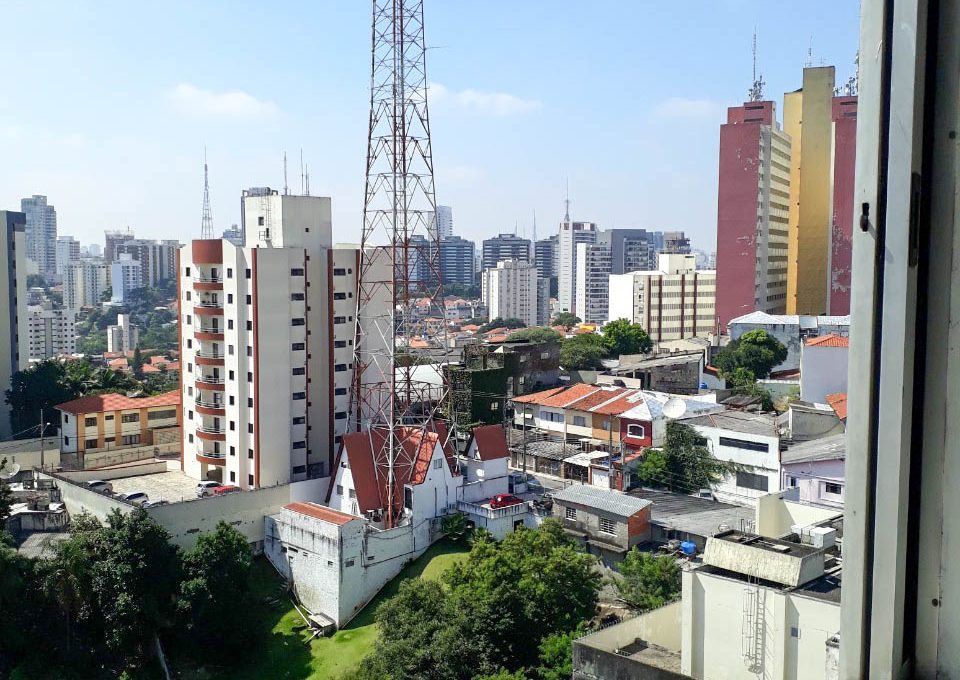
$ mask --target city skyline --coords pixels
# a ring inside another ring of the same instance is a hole
[[[147,22],[137,7],[95,17],[65,4],[53,13],[22,4],[8,10],[10,24],[24,27],[0,48],[0,55],[22,68],[5,76],[6,87],[19,95],[0,105],[0,150],[22,159],[0,170],[0,205],[14,210],[22,197],[43,193],[59,208],[59,231],[85,242],[102,242],[104,230],[131,226],[141,237],[190,239],[200,236],[203,147],[208,146],[215,231],[239,222],[240,190],[252,186],[283,187],[282,154],[288,152],[290,190],[300,192],[300,147],[310,171],[311,193],[333,198],[334,240],[357,241],[361,220],[367,93],[369,7],[325,2],[321,7],[285,6],[265,15],[251,5],[191,7],[177,3],[151,22],[150,36],[135,28]],[[728,106],[743,103],[751,76],[750,42],[756,25],[766,97],[780,102],[784,92],[799,87],[812,33],[813,63],[835,64],[841,84],[851,74],[856,46],[857,4],[813,3],[788,9],[732,0],[703,6],[696,21],[654,6],[563,7],[547,15],[537,6],[432,6],[427,28],[438,203],[454,207],[457,233],[476,242],[519,225],[518,233],[530,237],[535,210],[540,238],[557,231],[568,177],[573,219],[595,221],[602,227],[687,231],[695,248],[714,249],[718,132]],[[288,33],[271,50],[248,50],[241,38],[254,21],[264,36]],[[580,41],[583,50],[556,50],[557,36]]]

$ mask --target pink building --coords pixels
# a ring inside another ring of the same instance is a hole
[[[853,96],[833,97],[832,115],[834,136],[833,141],[833,184],[830,256],[830,276],[827,315],[849,315],[852,253],[852,233],[854,217],[854,190],[856,141],[857,97]]]

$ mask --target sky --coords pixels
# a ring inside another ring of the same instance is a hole
[[[104,230],[131,227],[139,237],[192,239],[201,235],[204,148],[209,162],[212,211],[217,232],[239,221],[239,192],[249,186],[283,187],[283,153],[288,153],[291,191],[300,192],[300,152],[309,169],[311,194],[332,196],[334,240],[357,242],[361,229],[370,73],[370,3],[362,0],[165,2],[157,3],[3,0],[4,36],[0,46],[0,209],[18,209],[21,197],[44,193],[57,208],[59,233],[102,244]],[[531,236],[535,214],[538,238],[557,232],[568,185],[572,219],[598,222],[601,228],[628,227],[686,231],[696,248],[715,250],[718,141],[727,106],[742,104],[752,80],[752,38],[757,31],[757,66],[780,113],[783,93],[800,87],[804,63],[836,66],[838,85],[852,75],[858,43],[859,3],[854,0],[808,0],[788,3],[753,0],[689,0],[683,3],[640,0],[425,0],[425,21],[437,203],[453,206],[454,232],[477,241],[505,231]]]

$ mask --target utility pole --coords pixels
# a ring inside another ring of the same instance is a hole
[[[40,426],[39,424],[40,432],[40,466],[42,472],[45,464],[44,437],[45,430],[43,410],[41,407],[40,412]]]
[[[522,470],[525,481],[527,478],[527,443],[526,420],[526,403],[522,403],[522,418],[523,422],[522,435]]]

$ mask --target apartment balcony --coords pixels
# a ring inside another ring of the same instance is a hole
[[[198,425],[196,429],[196,437],[205,441],[225,441],[226,431],[224,428],[210,426]]]
[[[202,291],[203,290],[223,290],[223,278],[220,276],[215,277],[209,276],[197,276],[193,278],[193,286],[194,290]]]
[[[201,450],[196,453],[196,457],[199,462],[210,465],[225,466],[226,464],[226,454],[222,452],[205,451]]]
[[[198,316],[223,316],[223,302],[199,301],[194,303],[194,314]]]
[[[197,376],[195,383],[196,387],[203,390],[224,391],[224,380],[222,377],[208,376]]]
[[[195,408],[196,412],[202,415],[215,416],[225,416],[225,405],[222,401],[212,400],[205,400],[198,398],[195,403]]]
[[[216,352],[199,350],[195,354],[195,364],[202,366],[224,366],[225,357],[223,353],[219,351]]]
[[[224,341],[224,332],[222,327],[218,326],[211,326],[207,327],[199,326],[195,329],[194,336],[196,340],[203,341]]]

